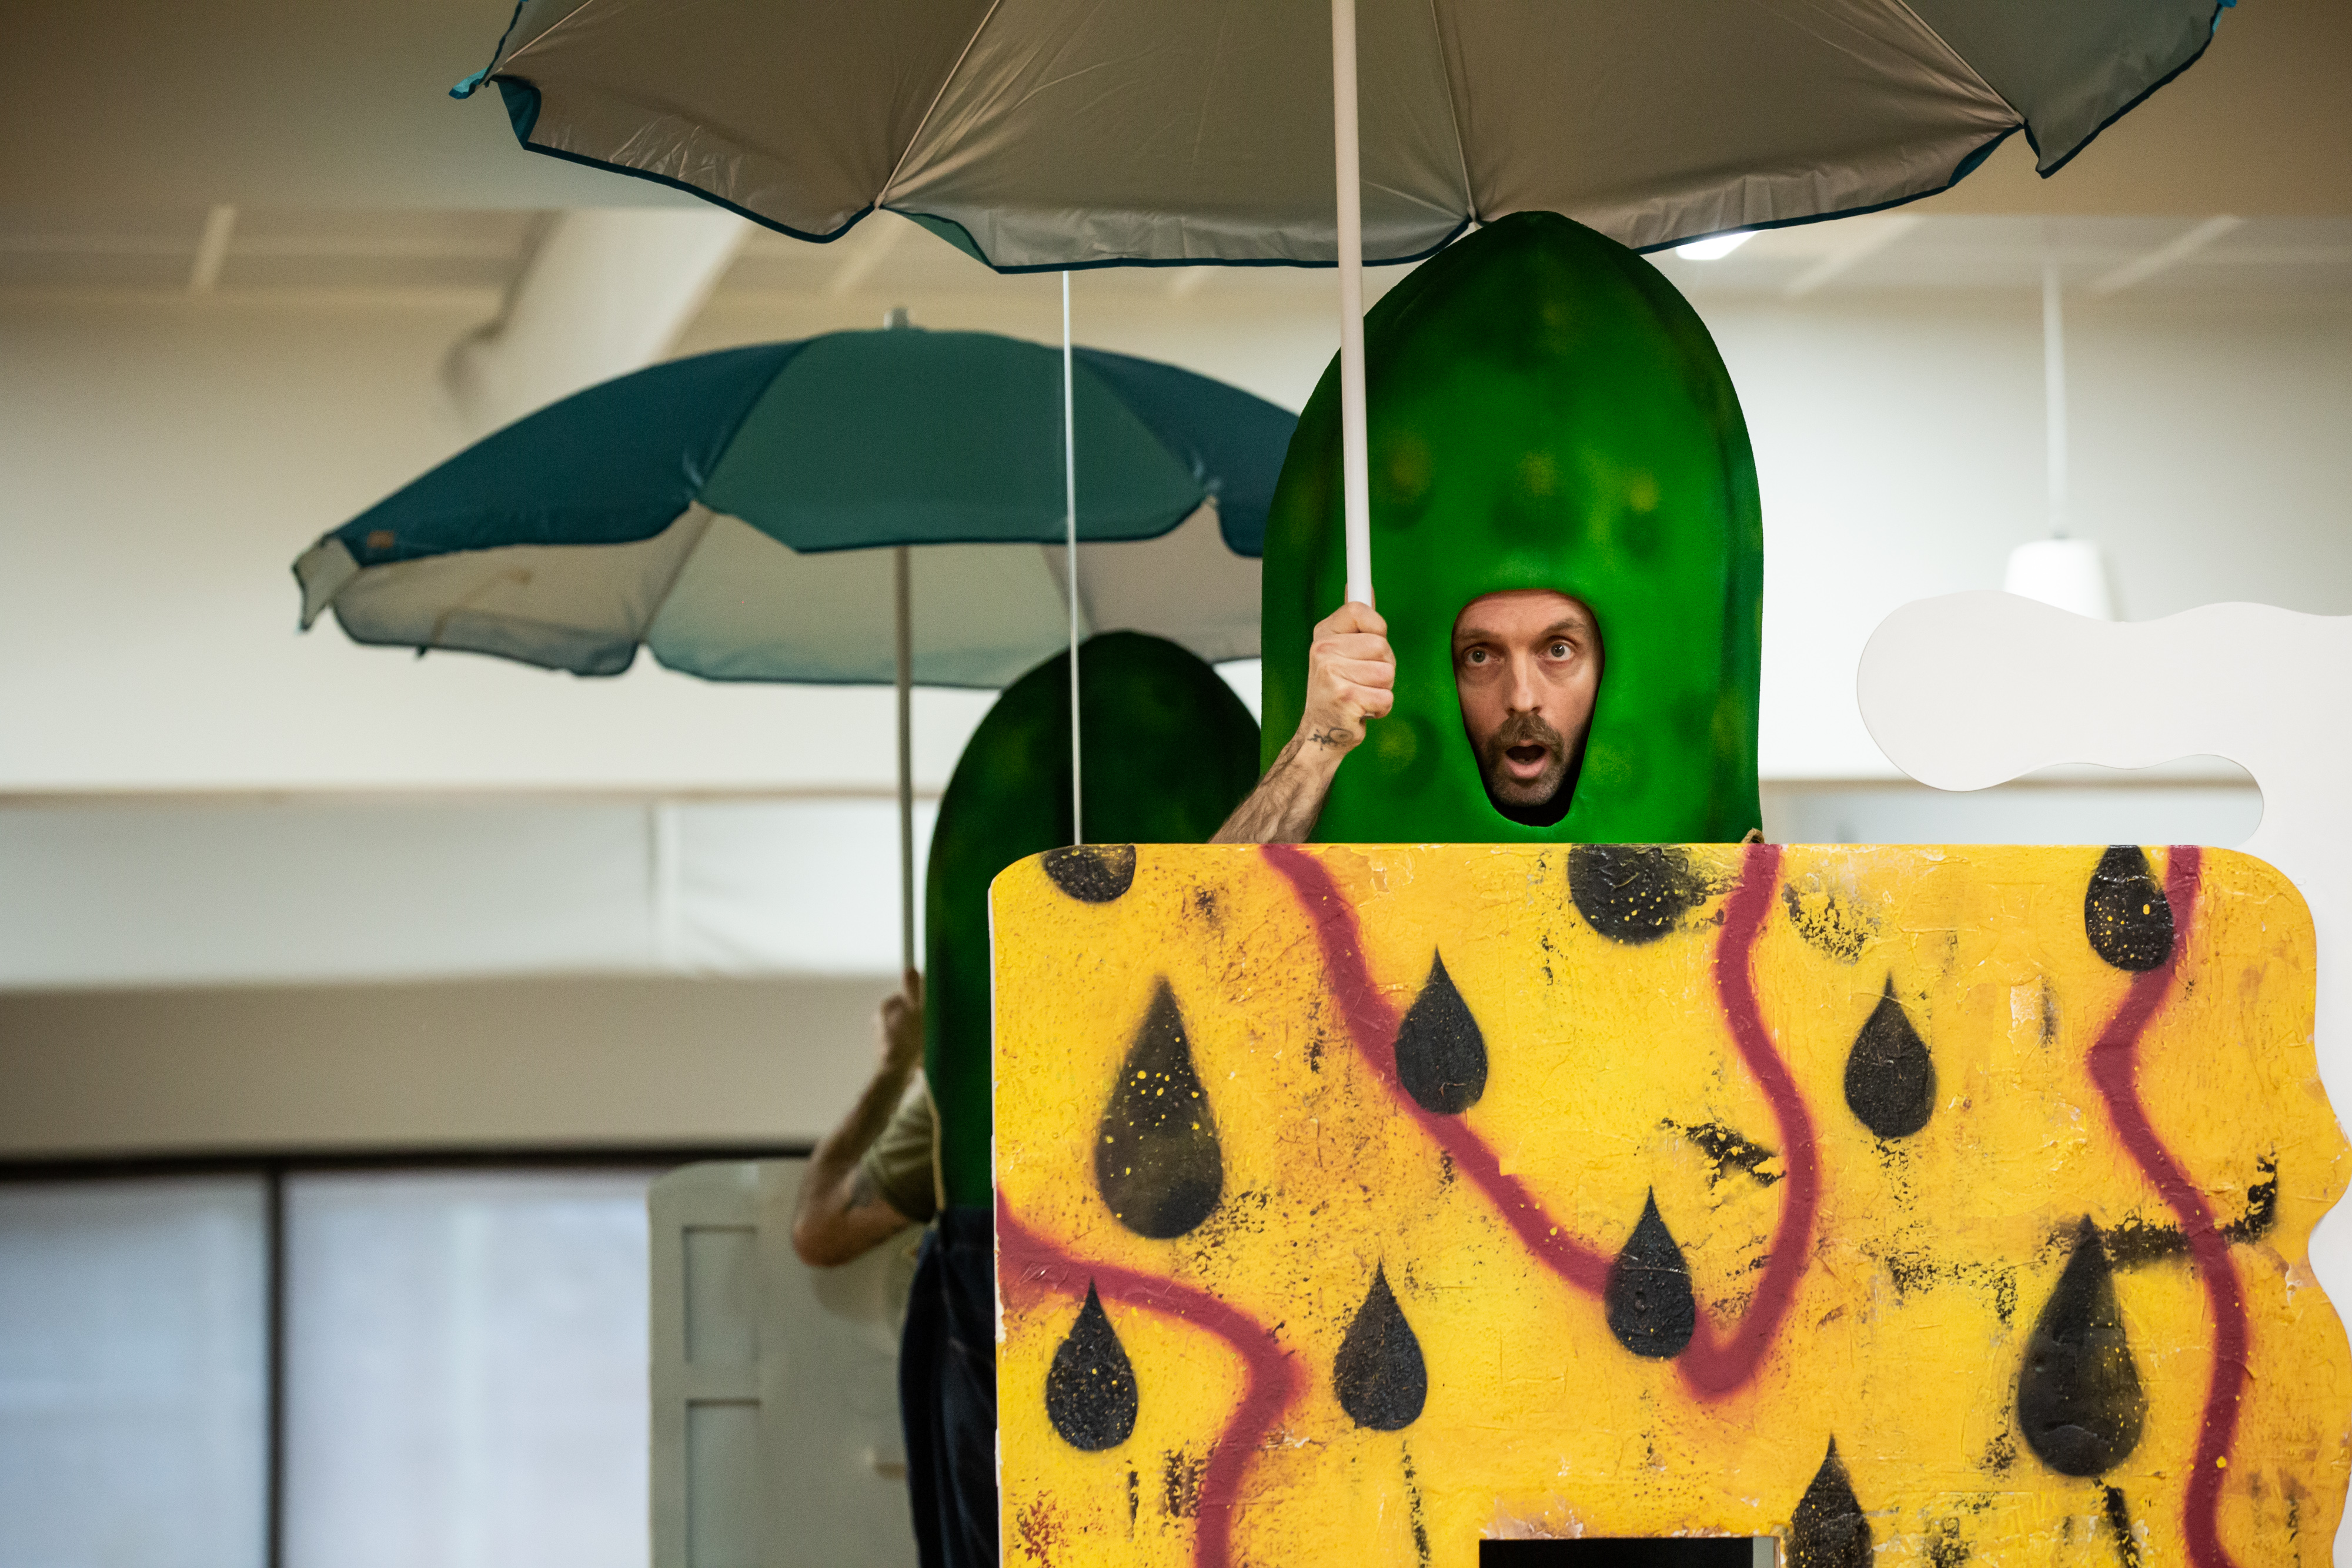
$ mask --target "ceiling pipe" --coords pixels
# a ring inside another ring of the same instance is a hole
[[[444,379],[466,420],[477,434],[486,433],[586,387],[653,363],[667,354],[703,306],[751,230],[749,222],[723,211],[699,209],[576,209],[560,214],[532,255],[498,320],[457,343],[444,365]]]

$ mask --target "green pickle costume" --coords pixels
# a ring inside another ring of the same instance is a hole
[[[1341,764],[1316,831],[1320,841],[1729,841],[1759,826],[1756,749],[1762,576],[1761,530],[1753,461],[1738,399],[1711,338],[1687,302],[1634,252],[1556,214],[1507,217],[1439,254],[1391,291],[1366,317],[1373,589],[1397,658],[1396,707]],[[1584,600],[1600,622],[1604,665],[1582,766],[1567,816],[1549,828],[1517,824],[1492,806],[1464,730],[1452,666],[1451,632],[1461,609],[1485,592],[1551,588]],[[1269,765],[1300,722],[1311,629],[1345,597],[1337,365],[1305,409],[1273,502],[1264,557],[1265,759]]]
[[[1067,653],[1024,674],[988,712],[962,753],[943,797],[931,840],[926,883],[926,1071],[938,1111],[943,1197],[951,1207],[992,1204],[992,991],[988,887],[1013,862],[1071,843]],[[1206,841],[1256,782],[1257,730],[1247,709],[1210,665],[1175,643],[1139,633],[1114,632],[1087,641],[1080,651],[1084,828],[1090,846],[1049,862],[1049,872],[1077,897],[1131,871],[1133,843]]]

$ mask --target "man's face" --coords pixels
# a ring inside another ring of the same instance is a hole
[[[1581,756],[1601,672],[1601,643],[1596,620],[1585,604],[1557,591],[1529,590],[1486,594],[1472,601],[1458,616],[1453,634],[1453,657],[1465,727],[1488,790],[1497,807],[1517,821],[1558,804],[1564,815],[1565,802],[1556,800]]]

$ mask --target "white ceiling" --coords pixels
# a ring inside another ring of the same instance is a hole
[[[677,192],[519,150],[494,93],[454,103],[446,89],[485,62],[510,15],[509,0],[402,0],[401,5],[321,4],[315,0],[118,0],[105,6],[0,2],[0,292],[215,293],[226,298],[279,299],[291,293],[505,296],[556,208],[693,203]],[[1719,263],[1661,263],[1692,294],[1839,294],[1871,288],[2028,287],[2038,279],[2045,246],[2055,249],[2070,283],[2095,284],[2165,250],[2221,213],[2252,220],[2127,282],[2135,288],[2300,296],[2352,289],[2352,7],[2340,0],[2257,0],[2228,11],[2208,57],[2105,132],[2052,181],[2038,180],[2017,138],[1954,191],[1887,214],[1770,234]],[[829,247],[758,235],[722,282],[720,293],[897,302],[989,289],[979,266],[897,220],[877,219]],[[1326,308],[1329,279],[1280,269],[1178,269],[1097,274],[1086,287],[1097,300],[1208,298],[1237,308]]]
[[[198,211],[223,203],[251,208],[525,208],[681,203],[691,199],[663,188],[519,151],[495,92],[453,104],[446,89],[485,64],[511,14],[510,0],[112,0],[105,5],[0,0],[0,210]],[[2352,215],[2352,8],[2339,0],[2252,0],[2226,11],[2209,55],[2107,131],[2050,183],[2035,179],[2022,148],[2011,144],[1955,191],[1930,204],[1937,212]]]
[[[1765,233],[1722,260],[1692,263],[1667,253],[1654,259],[1688,294],[1829,298],[1870,290],[2038,287],[2044,255],[2056,256],[2067,285],[2096,291],[2352,299],[2352,217],[2071,217],[2067,218],[1895,213]],[[0,213],[0,290],[148,296],[207,292],[259,301],[293,293],[397,297],[426,293],[496,299],[515,283],[548,219],[543,210],[231,208],[208,229],[226,244],[207,258],[208,210],[186,207]],[[718,297],[749,303],[765,296],[828,297],[881,304],[988,291],[1001,284],[986,268],[900,219],[882,215],[828,246],[757,232],[721,280]],[[1332,286],[1328,273],[1285,268],[1113,269],[1087,276],[1086,293],[1097,304],[1192,298],[1238,308],[1327,309]]]
[[[533,211],[404,209],[377,210],[228,208],[227,242],[214,283],[230,292],[322,288],[370,292],[421,288],[505,290],[515,278],[546,218]],[[156,292],[190,290],[212,214],[205,207],[110,208],[0,211],[0,288]]]
[[[518,150],[495,91],[458,103],[446,97],[449,86],[484,66],[513,11],[511,0],[112,0],[105,5],[0,0],[0,207],[15,209],[202,209],[215,204],[291,208],[511,207],[686,203],[691,197]]]
[[[2179,292],[2305,298],[2316,294],[2352,297],[2352,217],[2060,217],[1887,214],[1759,234],[1727,257],[1706,262],[1687,262],[1670,253],[1655,259],[1669,277],[1688,294],[1767,294],[1798,298],[1874,289],[2039,288],[2045,259],[2057,260],[2064,285],[2097,294]]]

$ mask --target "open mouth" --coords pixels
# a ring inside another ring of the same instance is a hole
[[[1504,754],[1515,771],[1523,775],[1531,775],[1539,771],[1549,763],[1550,753],[1548,747],[1534,744],[1524,744],[1507,747]]]

